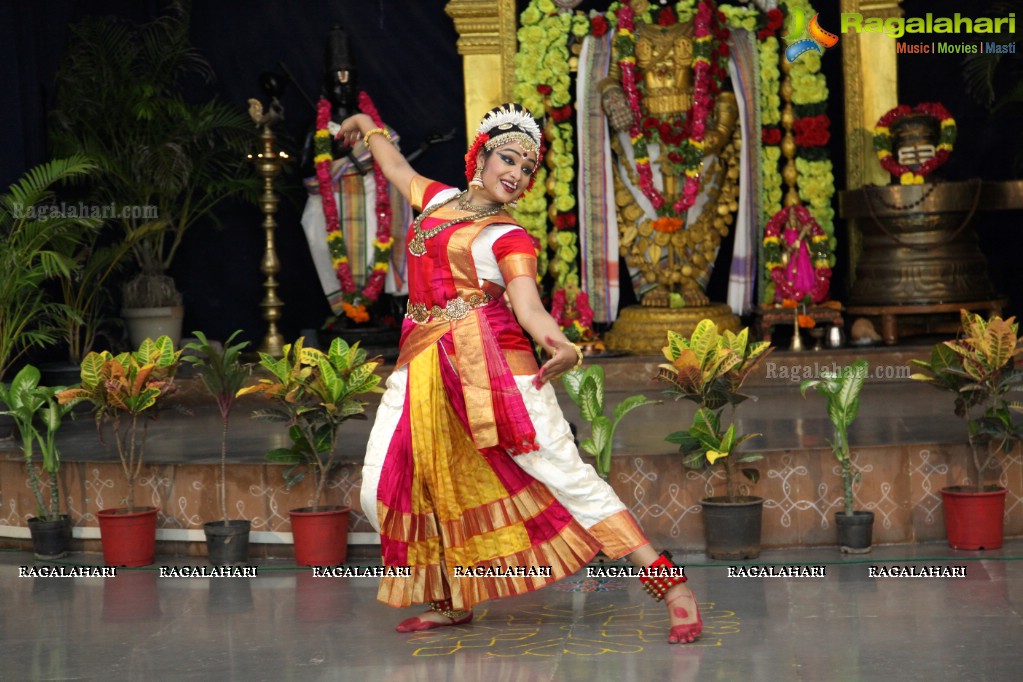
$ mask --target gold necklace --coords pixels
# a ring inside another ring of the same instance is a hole
[[[460,194],[458,198],[457,207],[461,210],[476,213],[487,211],[495,207],[496,206],[480,206],[469,203],[468,198],[468,192],[466,191]]]
[[[408,251],[414,256],[423,256],[427,251],[425,241],[435,236],[447,228],[458,223],[468,222],[496,215],[500,212],[502,207],[496,206],[491,208],[473,207],[472,214],[468,216],[464,216],[450,220],[428,230],[421,230],[421,225],[424,219],[447,202],[442,202],[427,208],[415,220],[412,226],[414,236],[408,243]],[[463,192],[459,197],[459,203],[468,192]]]

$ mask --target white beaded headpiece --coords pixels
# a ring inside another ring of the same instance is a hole
[[[478,134],[486,134],[490,137],[485,146],[488,151],[511,140],[519,141],[527,151],[538,153],[541,141],[541,131],[535,120],[525,108],[516,103],[507,103],[494,108],[487,113],[482,120],[478,129]]]

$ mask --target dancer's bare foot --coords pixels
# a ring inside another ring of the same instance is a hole
[[[419,615],[407,619],[398,624],[395,629],[399,632],[412,632],[447,626],[467,624],[472,620],[473,614],[472,610],[456,611],[448,611],[445,615],[431,608]]]
[[[665,596],[665,602],[668,610],[671,627],[668,643],[691,643],[699,637],[702,631],[702,620],[700,616],[695,597],[690,589],[685,584],[678,584],[669,589]]]

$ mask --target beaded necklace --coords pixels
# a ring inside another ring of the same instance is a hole
[[[448,202],[440,202],[425,209],[414,221],[412,227],[415,236],[408,242],[408,251],[414,256],[423,256],[427,251],[425,241],[435,236],[450,226],[461,223],[468,222],[496,215],[502,210],[502,206],[486,207],[488,208],[473,206],[465,201],[468,191],[463,191],[458,197],[458,206],[460,210],[468,211],[470,215],[460,217],[447,221],[427,230],[421,230],[423,220]]]

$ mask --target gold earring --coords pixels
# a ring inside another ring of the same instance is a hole
[[[469,182],[469,186],[479,189],[484,189],[484,184],[482,180],[482,168],[477,168],[474,175],[472,180]]]

